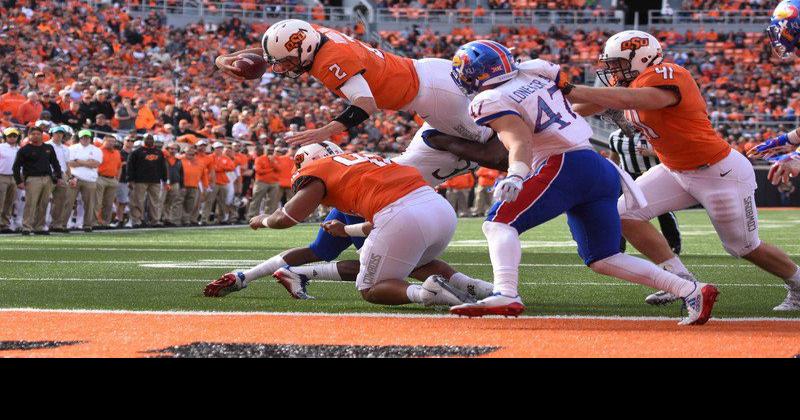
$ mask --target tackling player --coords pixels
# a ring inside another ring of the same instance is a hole
[[[764,158],[775,161],[768,175],[769,180],[775,185],[787,182],[800,174],[800,156],[797,151],[792,152],[800,143],[800,128],[798,128],[762,143],[748,151],[748,156]],[[775,54],[783,60],[787,60],[800,55],[800,6],[800,0],[784,0],[776,8],[773,13],[770,25],[767,29]]]
[[[292,227],[311,214],[320,204],[346,209],[346,213],[362,215],[369,223],[369,234],[360,251],[360,268],[355,284],[364,299],[372,303],[390,305],[417,303],[427,305],[452,305],[464,302],[446,288],[436,276],[429,278],[421,285],[411,285],[405,280],[416,268],[433,262],[446,248],[455,232],[456,218],[452,207],[426,183],[416,169],[395,163],[376,155],[356,153],[344,153],[332,142],[303,146],[295,156],[298,170],[293,177],[293,189],[297,192],[287,204],[270,215],[259,215],[250,220],[250,226],[255,229],[265,227],[280,229]],[[348,226],[366,234],[362,226]]]
[[[483,40],[467,43],[459,49],[453,59],[452,77],[466,95],[476,94],[470,105],[471,115],[478,124],[490,126],[509,150],[509,175],[495,186],[495,203],[483,225],[494,273],[494,294],[484,300],[452,307],[451,313],[470,316],[497,315],[517,315],[525,309],[518,292],[519,265],[521,257],[520,234],[566,212],[571,233],[578,245],[578,253],[589,268],[598,273],[661,289],[668,289],[685,300],[690,314],[681,325],[702,324],[709,319],[718,291],[713,285],[692,282],[660,269],[653,263],[618,252],[621,236],[617,200],[621,187],[620,177],[624,177],[626,194],[642,195],[628,175],[594,151],[588,140],[592,133],[589,123],[573,112],[556,83],[546,78],[519,72],[510,51],[499,43]]]
[[[706,104],[694,79],[686,69],[673,63],[664,63],[661,46],[655,37],[643,31],[624,31],[610,37],[599,60],[605,67],[598,71],[598,76],[608,87],[575,86],[568,83],[560,83],[562,91],[572,101],[578,104],[575,109],[585,115],[607,108],[625,110],[625,117],[647,136],[661,162],[635,181],[643,190],[648,203],[645,208],[634,210],[627,208],[628,200],[620,197],[619,206],[624,236],[631,244],[654,262],[685,278],[694,279],[678,257],[672,251],[664,238],[648,221],[661,214],[702,204],[728,253],[735,257],[741,257],[786,281],[788,292],[785,301],[773,310],[800,310],[800,269],[783,250],[759,240],[757,213],[754,195],[756,185],[753,167],[745,157],[730,147],[714,130],[708,117]],[[674,294],[661,293],[647,298],[650,303],[665,303],[676,299]]]

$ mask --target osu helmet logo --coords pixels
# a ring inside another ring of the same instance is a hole
[[[290,36],[288,41],[284,45],[286,49],[290,52],[295,49],[301,46],[302,42],[306,37],[305,30],[300,30]]]
[[[145,158],[145,160],[150,161],[154,161],[159,159],[158,155],[150,154],[148,154]]]
[[[296,168],[300,168],[305,158],[305,154],[296,154],[294,158]]]
[[[641,37],[634,37],[621,43],[621,51],[629,50],[633,50],[634,51],[642,47],[649,45],[649,39]]]

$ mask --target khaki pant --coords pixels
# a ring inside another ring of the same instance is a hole
[[[478,185],[475,189],[475,201],[473,210],[473,214],[480,216],[484,216],[492,204],[493,199],[492,192],[488,191],[491,186],[482,186]]]
[[[116,196],[116,191],[118,187],[119,183],[115,178],[100,176],[97,181],[96,212],[100,214],[100,220],[95,221],[95,225],[102,223],[103,226],[108,226],[110,222],[113,208],[113,203]]]
[[[196,222],[196,209],[198,208],[199,188],[186,187],[181,190],[180,205],[177,207],[178,215],[180,223],[184,225],[194,223]]]
[[[226,213],[227,185],[214,185],[212,189],[206,192],[206,197],[202,214],[202,222],[209,223],[210,219],[210,215],[215,203],[216,203],[215,215],[216,213],[215,222],[220,223]]]
[[[96,195],[97,186],[96,182],[91,182],[80,180],[77,181],[77,186],[68,188],[66,199],[66,213],[67,220],[71,214],[71,211],[75,204],[79,192],[80,194],[84,210],[83,219],[83,227],[85,228],[93,226],[95,217],[94,213],[96,208]]]
[[[131,187],[130,207],[131,218],[133,225],[139,225],[143,223],[143,218],[145,209],[146,197],[149,198],[150,204],[149,215],[150,223],[154,223],[159,221],[161,212],[161,206],[160,197],[161,187],[160,183],[130,183]]]
[[[23,219],[23,231],[40,231],[44,230],[47,206],[51,195],[53,183],[49,176],[38,176],[34,177],[27,177],[25,181],[26,197]]]
[[[453,189],[448,189],[446,193],[447,199],[450,203],[453,208],[456,212],[458,216],[462,217],[468,215],[469,211],[468,204],[469,193],[470,189],[463,189],[459,190]]]
[[[181,200],[182,197],[180,183],[172,183],[169,191],[163,190],[162,195],[163,208],[162,211],[164,221],[176,224],[180,224],[180,214],[182,201]]]
[[[277,208],[280,202],[281,187],[276,183],[266,183],[259,181],[257,181],[253,189],[253,196],[248,211],[247,219],[248,219],[260,214],[261,205],[264,200],[266,201],[264,214],[272,214]]]
[[[50,229],[65,229],[67,222],[73,208],[67,208],[67,202],[69,187],[65,185],[55,185],[53,189],[51,207],[50,209],[51,223]]]
[[[0,228],[4,229],[8,227],[10,222],[15,202],[17,198],[17,186],[12,175],[0,175]]]

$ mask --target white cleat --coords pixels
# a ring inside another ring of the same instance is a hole
[[[279,284],[283,285],[292,297],[296,299],[315,299],[314,297],[307,294],[307,284],[309,283],[309,279],[307,276],[293,272],[288,265],[277,269],[273,274],[273,276]]]
[[[696,283],[695,290],[683,299],[688,312],[688,316],[679,322],[679,325],[702,325],[706,323],[710,317],[719,292],[717,288],[712,284]]]
[[[773,311],[795,311],[800,310],[800,288],[793,288],[786,284],[787,296],[783,302],[779,305],[773,308]]]
[[[441,276],[432,275],[421,284],[422,290],[421,296],[424,306],[452,306],[464,303],[454,292],[458,292],[441,280]]]
[[[475,303],[467,303],[450,308],[450,314],[472,317],[479,317],[487,315],[495,315],[512,316],[516,317],[524,311],[525,307],[521,300],[520,296],[510,297],[497,293]]]

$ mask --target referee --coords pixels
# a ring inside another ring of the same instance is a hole
[[[660,163],[655,153],[643,135],[637,131],[633,131],[633,140],[620,129],[610,134],[609,143],[612,153],[611,159],[620,164],[622,169],[629,173],[634,180],[645,172]],[[658,220],[662,232],[673,252],[678,256],[681,251],[681,238],[676,217],[672,211],[658,216]],[[626,244],[624,237],[621,242],[621,251],[625,252]]]

